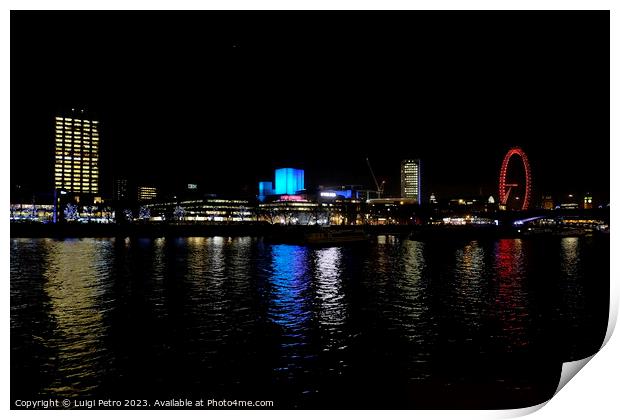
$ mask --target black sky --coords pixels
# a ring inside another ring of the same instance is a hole
[[[606,200],[609,194],[609,12],[53,12],[11,12],[11,181],[41,191],[52,187],[53,114],[74,107],[85,107],[102,122],[102,184],[109,194],[113,176],[124,175],[136,181],[170,183],[199,182],[204,191],[254,191],[257,180],[270,178],[276,165],[301,165],[306,171],[306,185],[349,183],[372,184],[364,158],[369,155],[378,176],[387,178],[387,191],[397,194],[399,186],[399,161],[404,158],[420,158],[423,162],[424,190],[442,195],[496,193],[496,180],[504,153],[513,145],[521,145],[528,154],[533,169],[535,194],[593,191]]]

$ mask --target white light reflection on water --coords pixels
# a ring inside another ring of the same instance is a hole
[[[461,331],[466,336],[466,340],[472,341],[482,326],[486,303],[486,292],[490,281],[487,271],[487,267],[485,259],[485,249],[476,241],[472,241],[464,246],[456,252],[456,263],[454,269],[454,294],[453,309],[458,315],[454,317],[458,320]]]
[[[346,336],[344,332],[344,326],[347,320],[347,308],[343,284],[341,261],[342,257],[342,251],[338,246],[314,250],[316,287],[316,309],[321,337],[322,351],[343,350],[346,346]]]
[[[564,322],[569,330],[578,328],[583,324],[583,320],[590,315],[586,312],[585,297],[585,289],[583,283],[584,274],[581,270],[582,265],[580,255],[580,238],[572,237],[566,237],[561,239],[561,274],[559,287],[560,291],[560,303],[557,310],[561,315],[562,322]],[[594,277],[593,281],[601,281]]]

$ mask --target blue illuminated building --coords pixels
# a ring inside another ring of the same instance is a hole
[[[275,170],[275,194],[279,195],[286,194],[296,194],[297,191],[305,189],[304,184],[304,170],[292,168],[280,168]]]
[[[272,182],[268,181],[260,181],[258,187],[258,198],[262,203],[268,196],[279,195],[295,195],[297,192],[305,189],[304,178],[304,169],[286,168],[279,168],[275,170],[275,189]]]
[[[259,182],[259,191],[258,198],[261,202],[264,201],[267,196],[272,195],[274,194],[273,187],[273,183],[270,181],[263,181]]]

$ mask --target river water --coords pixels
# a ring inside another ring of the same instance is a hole
[[[516,408],[540,403],[554,395],[563,361],[580,359],[598,351],[606,331],[609,297],[609,237],[503,239],[478,241],[412,241],[381,235],[370,244],[321,248],[267,243],[258,237],[158,238],[11,239],[11,399],[77,398],[158,399],[273,400],[273,408]]]

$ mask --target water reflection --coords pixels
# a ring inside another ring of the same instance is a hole
[[[561,239],[561,270],[565,279],[564,284],[570,288],[575,287],[580,287],[580,285],[576,284],[578,280],[582,275],[580,271],[579,239],[575,237],[566,237]],[[582,295],[582,289],[574,290],[573,296],[577,297]]]
[[[582,357],[600,341],[592,309],[605,308],[604,282],[594,282],[587,275],[608,261],[608,244],[596,246],[582,238],[556,238],[543,243],[532,240],[473,241],[410,241],[387,236],[364,246],[319,248],[270,244],[257,238],[126,238],[99,240],[11,240],[11,393],[14,398],[51,396],[175,398],[193,393],[228,399],[274,399],[278,408],[409,408],[483,405],[488,402],[533,403],[555,389],[556,374],[543,363],[527,368],[549,342],[550,330]],[[546,267],[533,257],[541,248],[555,256]],[[549,321],[557,307],[556,319]]]
[[[529,343],[530,332],[528,329],[530,321],[528,307],[528,294],[525,282],[527,281],[523,243],[521,239],[502,239],[497,242],[495,249],[496,296],[491,310],[500,323],[500,328],[498,335],[507,351],[525,348]]]
[[[57,326],[47,341],[48,346],[53,348],[58,358],[55,364],[58,374],[55,381],[50,385],[49,392],[58,396],[90,395],[100,384],[110,360],[107,356],[107,350],[102,339],[107,333],[103,320],[103,316],[113,302],[106,300],[110,285],[107,276],[107,268],[111,257],[111,245],[108,241],[82,240],[49,241],[44,244],[52,249],[47,250],[48,259],[44,275],[47,280],[44,289],[49,296],[50,306],[50,314]]]
[[[559,280],[559,304],[556,308],[556,314],[561,321],[570,336],[577,335],[587,319],[593,315],[587,311],[586,302],[586,291],[582,279],[587,276],[582,271],[581,255],[579,238],[573,237],[566,237],[561,239],[560,269],[562,274]],[[569,342],[564,351],[568,354],[574,353],[575,345],[573,340],[565,340]]]
[[[257,350],[256,340],[256,308],[254,307],[250,269],[252,265],[250,247],[252,243],[250,238],[238,238],[216,237],[208,238],[196,237],[187,239],[187,243],[180,248],[187,250],[187,261],[183,266],[187,268],[183,278],[183,319],[184,329],[178,357],[186,360],[179,368],[185,370],[178,380],[191,390],[199,389],[205,377],[209,377],[226,398],[239,394],[238,385],[247,382],[252,363],[259,364],[253,359]]]
[[[404,370],[409,381],[429,378],[428,364],[432,356],[432,349],[435,344],[437,332],[435,320],[431,311],[431,301],[432,293],[429,287],[424,243],[417,241],[404,241],[401,247],[401,254],[397,257],[399,262],[397,272],[401,274],[396,277],[393,300],[395,304],[392,319],[393,325],[398,326],[397,334],[405,340],[403,344],[403,355],[407,362]]]
[[[402,332],[409,341],[420,342],[427,333],[426,329],[427,325],[430,306],[428,288],[424,277],[426,266],[424,254],[424,243],[416,241],[406,241],[402,248],[402,256],[399,256],[400,263],[398,269],[401,274],[394,285],[396,294],[400,297],[396,300],[397,305],[393,313],[397,316],[395,324],[405,327]]]
[[[320,324],[325,330],[330,335],[338,331],[344,323],[347,314],[344,299],[340,264],[341,260],[341,249],[336,247],[333,247],[314,251],[315,255],[315,274],[317,282],[317,288],[316,292],[318,305],[317,306],[317,313]]]
[[[269,311],[269,316],[272,321],[282,327],[284,335],[297,338],[303,340],[304,332],[311,317],[311,313],[308,307],[307,295],[310,282],[307,270],[308,249],[300,246],[286,245],[274,245],[271,251],[272,260],[271,283],[271,295]]]
[[[453,306],[458,315],[456,317],[460,323],[459,330],[466,336],[466,340],[471,341],[482,326],[486,308],[486,290],[488,289],[489,279],[485,258],[485,249],[476,241],[472,241],[464,246],[456,252],[456,263],[454,269],[454,297]]]
[[[311,278],[308,271],[309,263],[309,251],[306,247],[289,245],[273,245],[271,249],[271,264],[269,276],[268,319],[279,328],[279,359],[274,367],[275,381],[283,386],[287,386],[296,393],[311,392],[315,390],[309,377],[312,373],[310,359],[316,358],[310,346],[310,337],[312,314]]]

